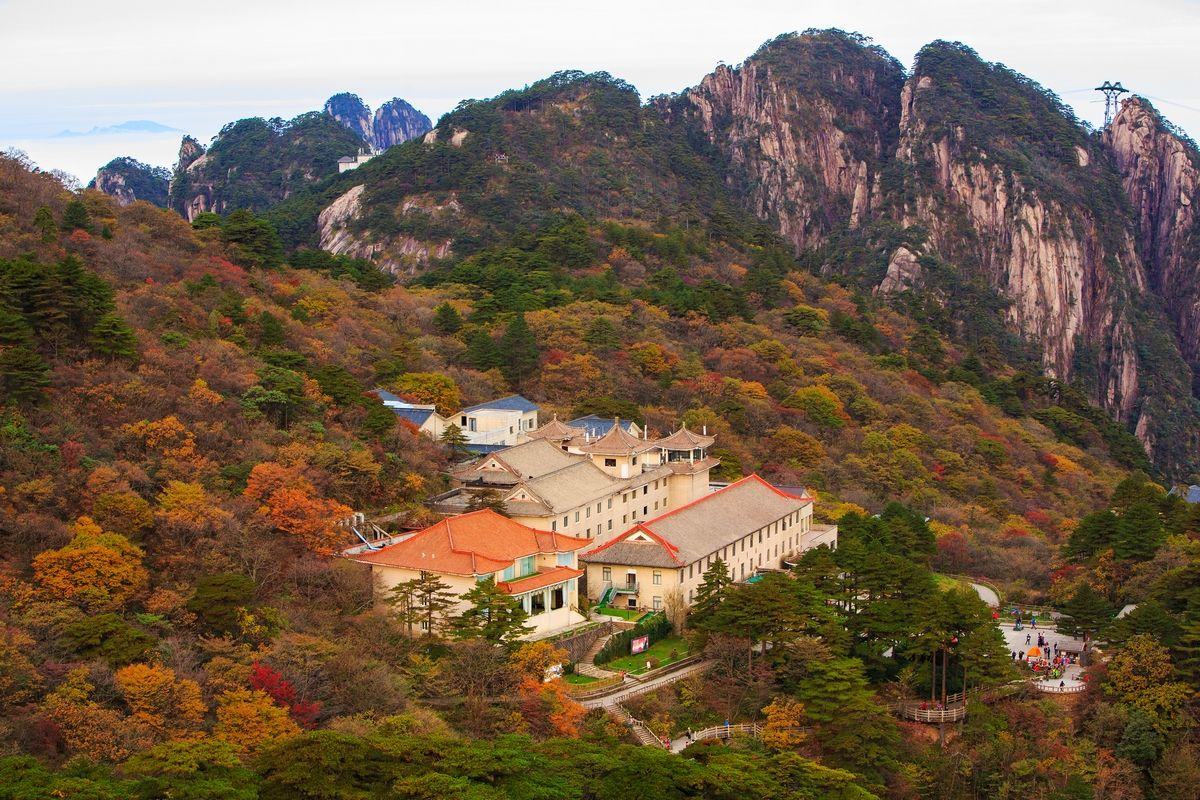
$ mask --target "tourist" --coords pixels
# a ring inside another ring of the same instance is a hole
[[[1027,634],[1025,642],[1026,646],[1030,645],[1031,641],[1031,634]]]
[[[1020,651],[1018,656],[1018,660],[1023,661],[1025,660],[1025,653],[1024,651]]]

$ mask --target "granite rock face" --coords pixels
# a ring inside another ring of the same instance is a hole
[[[119,157],[111,161],[99,170],[93,180],[88,184],[88,188],[96,189],[113,197],[119,205],[126,206],[140,200],[162,207],[166,207],[170,172],[164,168],[151,166],[130,157]]]

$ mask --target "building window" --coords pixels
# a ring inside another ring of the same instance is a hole
[[[607,509],[610,510],[612,509],[613,501],[611,497],[607,499]]]
[[[611,567],[606,566],[602,568],[602,580],[605,582],[611,582],[612,576]]]
[[[648,493],[649,489],[648,485],[643,485],[643,495],[649,494]]]
[[[613,522],[610,518],[607,522],[607,529],[612,531],[613,527]]]
[[[644,506],[643,509],[643,516],[648,515],[649,510],[648,506]]]
[[[465,415],[461,417],[461,423],[460,427],[465,427],[467,424],[467,418]]]
[[[569,567],[573,565],[574,557],[573,552],[559,552],[557,555],[556,562],[558,566],[565,566]]]
[[[576,523],[579,522],[580,518],[580,512],[576,509],[574,516],[574,520]]]
[[[552,527],[551,528],[552,532],[556,531],[557,529],[557,521],[553,519],[551,523]]]
[[[636,455],[632,457],[632,465],[637,465],[638,463],[638,458]]]
[[[597,504],[596,511],[598,515],[602,510],[602,503],[598,502]]]
[[[627,524],[627,519],[628,515],[627,514],[623,514],[622,519],[622,524]]]
[[[617,462],[615,458],[604,458],[604,467],[617,467]]]
[[[530,596],[531,603],[530,616],[536,616],[546,611],[546,603],[545,592],[539,591]]]
[[[504,569],[502,575],[502,580],[507,581],[512,581],[515,577],[515,565],[511,565]]]
[[[652,604],[653,610],[662,610],[662,599],[659,595],[652,598]]]
[[[591,509],[590,504],[586,509],[586,517],[590,519],[591,513]]]
[[[562,523],[565,529],[567,527],[569,523],[568,516],[564,515]]]
[[[662,574],[660,570],[654,570],[652,574],[652,579],[653,585],[662,585]]]
[[[559,585],[551,589],[551,609],[556,610],[561,609],[565,604],[565,592],[563,586]]]
[[[428,620],[423,620],[420,624],[422,630],[426,631],[430,631],[430,624]]]

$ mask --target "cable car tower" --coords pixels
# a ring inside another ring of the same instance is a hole
[[[1129,91],[1119,82],[1114,83],[1106,80],[1101,86],[1096,87],[1096,91],[1103,93],[1105,98],[1105,112],[1104,127],[1109,126],[1118,109],[1118,104],[1120,95]]]

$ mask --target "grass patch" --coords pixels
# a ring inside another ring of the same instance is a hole
[[[646,612],[633,609],[624,609],[605,605],[597,607],[596,611],[601,614],[605,615],[618,617],[628,621],[636,621],[646,614]]]
[[[650,658],[658,658],[660,668],[684,658],[689,654],[686,640],[681,637],[672,636],[661,640],[652,645],[642,653],[616,658],[604,665],[606,670],[623,671],[638,674],[646,671],[646,661]],[[673,659],[670,654],[673,650],[676,654]]]
[[[936,588],[941,592],[946,592],[956,588],[974,591],[970,583],[961,579],[938,573],[934,573],[934,577]]]
[[[567,684],[582,685],[598,682],[598,679],[592,676],[574,673],[563,675],[563,679]]]

